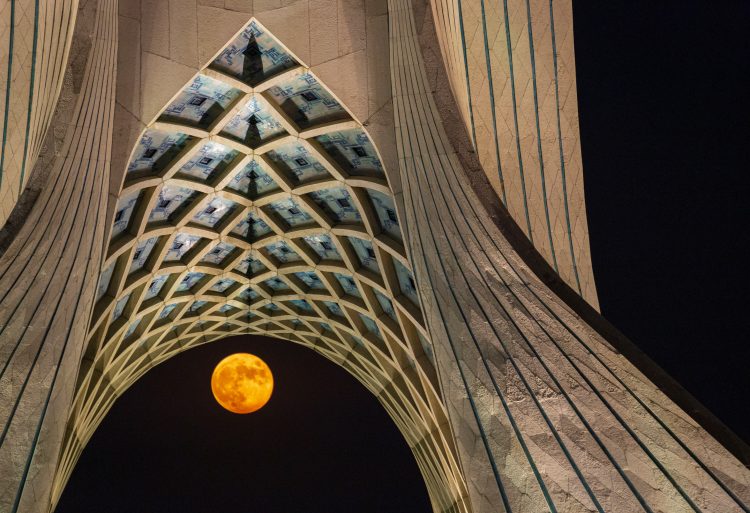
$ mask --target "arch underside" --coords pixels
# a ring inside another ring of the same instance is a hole
[[[237,334],[266,335],[303,344],[344,367],[380,400],[412,448],[436,511],[468,511],[465,490],[437,380],[431,348],[388,179],[378,152],[365,129],[304,64],[254,19],[177,94],[144,131],[133,150],[116,207],[107,252],[102,265],[91,324],[54,483],[52,504],[56,503],[83,448],[117,397],[153,366],[188,348]]]

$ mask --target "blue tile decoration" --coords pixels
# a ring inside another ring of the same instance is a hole
[[[381,337],[380,330],[375,321],[368,316],[360,313],[359,315],[365,326],[368,331],[374,334],[379,337]]]
[[[342,261],[342,258],[330,236],[324,234],[305,236],[304,239],[307,243],[318,255],[322,260],[329,260]]]
[[[255,148],[268,141],[286,132],[276,119],[267,105],[254,94],[233,118],[223,127],[222,134],[242,142],[248,146]]]
[[[274,303],[268,303],[265,308],[266,308],[271,311],[278,311],[279,309],[278,305],[277,305]]]
[[[105,268],[102,272],[100,276],[98,285],[97,289],[96,300],[100,300],[104,295],[109,287],[111,279],[115,267],[115,263],[114,261]]]
[[[228,288],[237,283],[235,280],[227,278],[222,278],[213,284],[210,290],[221,293],[225,292]]]
[[[401,290],[414,304],[418,306],[419,302],[414,278],[411,272],[400,262],[394,259],[394,264]]]
[[[434,356],[432,347],[430,344],[423,336],[420,332],[417,332],[418,337],[424,353],[432,364],[434,365],[435,361],[434,360]]]
[[[278,185],[263,168],[259,162],[253,159],[235,176],[228,186],[228,188],[232,189],[252,199],[255,199],[267,193],[280,190]]]
[[[361,216],[354,203],[348,191],[343,186],[319,191],[315,191],[308,194],[311,199],[323,209],[333,223],[348,223],[357,224],[361,222]]]
[[[302,323],[299,319],[295,318],[291,320],[291,322],[293,329],[296,330],[301,328]]]
[[[200,310],[203,306],[207,304],[207,301],[199,300],[193,302],[189,308],[189,312],[194,313]]]
[[[333,316],[343,317],[344,315],[343,311],[340,306],[336,303],[329,301],[325,301],[323,302]]]
[[[170,304],[164,307],[159,314],[158,319],[163,319],[170,315],[173,310],[174,310],[177,306],[176,302],[175,304]]]
[[[248,287],[240,293],[239,298],[243,300],[243,301],[250,302],[254,300],[259,297],[259,295],[257,291],[250,287]]]
[[[287,224],[290,227],[304,226],[314,224],[313,218],[304,210],[300,206],[293,198],[287,198],[271,203],[264,208],[279,215]]]
[[[140,317],[132,322],[131,323],[128,328],[124,334],[123,339],[126,339],[130,337],[135,331],[139,325],[141,321]]]
[[[266,268],[261,262],[250,255],[248,255],[237,265],[236,270],[243,274],[252,276],[262,271],[266,270]]]
[[[180,260],[201,238],[200,236],[180,232],[176,235],[171,244],[164,259],[165,262],[176,261]]]
[[[322,135],[316,138],[321,144],[327,153],[346,171],[351,175],[360,176],[382,176],[384,172],[382,164],[378,157],[374,147],[367,135],[360,129],[351,129]]]
[[[182,166],[178,172],[181,175],[197,179],[203,181],[208,181],[228,166],[237,156],[238,152],[218,143],[210,141],[201,146],[196,154],[192,156],[190,160]]]
[[[285,291],[289,291],[290,289],[289,285],[285,281],[278,277],[274,277],[262,282],[262,283],[276,292]]]
[[[296,61],[286,52],[278,41],[269,34],[256,22],[251,22],[212,63],[211,67],[235,77],[251,85],[256,85],[260,82],[296,65]]]
[[[200,211],[193,217],[192,222],[213,228],[227,215],[231,213],[237,206],[236,202],[219,197],[215,197]]]
[[[380,192],[367,189],[368,194],[375,209],[380,225],[384,232],[396,239],[401,241],[401,233],[395,207],[392,198]]]
[[[333,331],[331,327],[328,323],[322,322],[320,324],[324,331]]]
[[[131,274],[143,268],[153,248],[156,244],[158,240],[158,237],[153,237],[143,241],[139,242],[136,246],[133,253],[129,274]]]
[[[121,316],[124,309],[130,297],[130,293],[117,301],[113,310],[112,320],[116,320]]]
[[[222,82],[204,75],[199,74],[175,99],[161,114],[161,120],[179,122],[202,127],[208,127],[229,105],[241,92]]]
[[[289,302],[299,309],[305,312],[312,312],[313,310],[312,306],[308,301],[301,299],[294,299]]]
[[[151,282],[144,296],[144,300],[148,300],[157,296],[168,279],[170,275],[166,274],[167,275],[159,275],[154,278]]]
[[[228,304],[224,304],[226,305],[222,305],[219,309],[219,312],[224,313],[226,313],[232,310],[234,308],[230,305]]]
[[[345,275],[338,273],[334,273],[335,277],[341,285],[345,293],[357,297],[361,297],[361,294],[353,277]]]
[[[129,225],[134,209],[142,194],[142,190],[138,190],[127,195],[122,196],[118,202],[117,209],[115,213],[113,224],[112,235],[113,239],[125,231]]]
[[[383,311],[384,312],[395,321],[397,319],[393,304],[391,300],[375,289],[374,291],[377,299]]]
[[[371,271],[379,274],[379,269],[375,251],[371,242],[367,240],[360,239],[355,237],[348,237],[348,239],[356,253],[360,264]]]
[[[150,129],[145,131],[138,143],[134,152],[133,157],[128,166],[128,173],[156,173],[165,169],[174,159],[185,146],[190,139],[187,135],[179,133],[164,132],[159,130]]]
[[[305,184],[313,181],[331,177],[324,167],[320,162],[316,160],[303,144],[294,142],[285,144],[267,153],[268,156],[279,172],[287,176],[296,184]]]
[[[231,232],[232,233],[239,236],[253,241],[267,234],[272,232],[271,228],[254,212],[249,212],[243,219]]]
[[[235,249],[234,245],[224,242],[219,242],[202,258],[201,262],[206,263],[214,264],[218,265]]]
[[[204,273],[198,272],[189,272],[182,280],[177,288],[177,292],[184,292],[189,290],[195,285],[204,277]]]
[[[300,261],[301,257],[283,241],[280,242],[269,244],[266,248],[269,254],[273,256],[282,263],[286,263]]]
[[[298,272],[293,274],[309,287],[314,290],[326,290],[326,289],[322,281],[316,273],[311,271],[305,272]]]
[[[198,196],[198,193],[192,189],[167,183],[162,188],[155,206],[149,216],[148,223],[154,223],[171,221]]]
[[[278,86],[274,86],[268,90],[269,95],[300,128],[306,128],[320,123],[347,118],[348,114],[326,89],[319,83],[311,73],[307,72],[296,76]]]

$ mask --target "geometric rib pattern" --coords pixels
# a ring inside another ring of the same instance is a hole
[[[53,491],[54,504],[89,438],[118,396],[151,367],[185,349],[234,334],[247,333],[274,336],[303,344],[344,366],[381,400],[413,449],[437,510],[465,511],[465,491],[438,386],[431,348],[392,196],[378,153],[364,129],[321,83],[256,21],[252,22],[178,94],[144,132],[133,151],[115,213],[111,236],[99,279],[91,325]]]

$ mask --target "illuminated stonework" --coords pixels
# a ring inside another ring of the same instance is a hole
[[[27,26],[34,40],[14,45],[5,82],[8,102],[7,180],[0,185],[0,224],[6,219],[34,162],[50,179],[32,209],[21,199],[22,222],[0,264],[0,512],[52,511],[87,441],[119,395],[153,366],[188,348],[241,333],[262,334],[303,344],[344,367],[378,397],[412,449],[436,512],[749,512],[750,474],[742,462],[744,446],[721,434],[691,402],[668,396],[621,352],[626,345],[591,309],[566,303],[532,269],[505,236],[515,221],[528,238],[523,255],[536,250],[571,288],[595,308],[596,298],[588,251],[575,100],[571,7],[569,2],[406,0],[356,2],[296,1],[282,4],[226,0],[222,2],[100,0],[80,4],[12,1],[11,42]],[[483,171],[510,217],[491,220],[470,185],[458,149],[464,129]],[[449,83],[452,101],[437,106],[432,93]],[[455,105],[460,123],[443,122]]]

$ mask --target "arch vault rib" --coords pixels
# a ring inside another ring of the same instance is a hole
[[[0,512],[52,511],[84,445],[118,396],[154,365],[188,348],[239,333],[260,333],[301,343],[344,367],[379,399],[409,443],[425,480],[435,512],[748,512],[749,471],[537,278],[481,208],[447,139],[426,78],[410,1],[396,0],[336,14],[342,27],[361,27],[366,41],[338,41],[337,73],[331,73],[326,60],[309,52],[310,37],[296,37],[329,13],[322,3],[301,2],[257,14],[210,8],[215,44],[202,32],[192,67],[162,58],[173,50],[136,19],[131,2],[98,1],[91,50],[65,146],[42,196],[0,265]],[[518,16],[527,18],[529,45],[543,32],[530,27],[536,12],[552,14],[552,3],[433,2],[449,74],[464,117],[478,114],[470,99],[462,16],[486,23],[499,13],[515,27]],[[167,91],[154,92],[154,75],[133,81],[126,74],[154,65],[172,70]],[[153,46],[134,57],[117,39],[120,27]],[[138,115],[122,107],[133,84],[145,90]],[[340,74],[367,89],[367,108],[344,86]],[[191,49],[174,42],[176,58],[184,59]],[[63,8],[57,23],[62,31],[70,20]],[[388,33],[389,56],[379,52]]]

